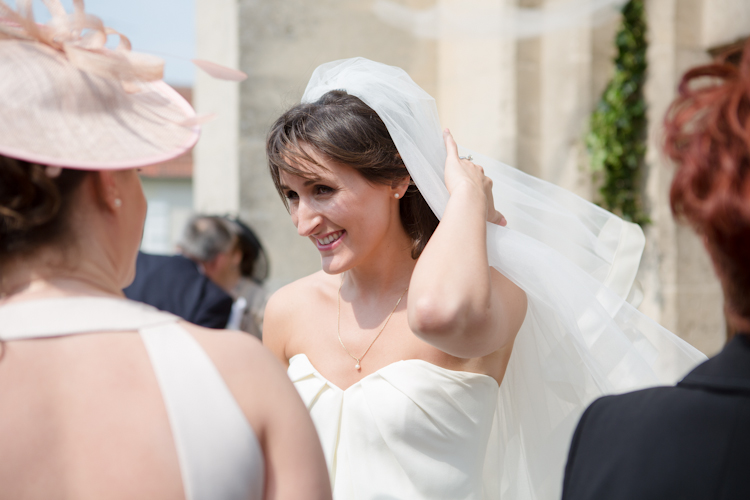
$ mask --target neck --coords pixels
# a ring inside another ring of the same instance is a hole
[[[401,293],[409,284],[416,262],[411,256],[412,240],[405,230],[400,219],[398,204],[393,202],[388,232],[377,246],[371,251],[370,255],[355,267],[348,270],[342,278],[344,292],[352,298],[377,301],[386,296]]]
[[[411,258],[411,247],[409,246],[399,251],[379,254],[377,259],[373,259],[345,272],[342,278],[344,282],[343,287],[355,292],[360,297],[379,297],[392,293],[401,292],[408,287],[413,271],[417,261]]]
[[[0,303],[43,298],[89,295],[123,297],[122,288],[112,271],[107,272],[100,261],[83,258],[77,266],[67,266],[62,263],[62,256],[51,251],[44,251],[32,257],[14,259],[3,266],[0,284]]]

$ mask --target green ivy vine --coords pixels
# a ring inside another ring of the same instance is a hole
[[[594,175],[602,181],[600,190],[602,206],[628,220],[644,226],[651,221],[643,210],[641,191],[641,177],[644,166],[647,133],[646,104],[643,93],[647,67],[646,52],[647,48],[644,0],[630,0],[622,7],[622,23],[616,36],[617,55],[615,59],[615,72],[590,119],[590,131],[586,138],[586,142]]]

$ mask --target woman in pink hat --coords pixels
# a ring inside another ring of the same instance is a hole
[[[66,16],[57,2],[49,2],[55,21],[43,27],[0,3],[0,228],[0,486],[0,498],[23,498],[296,499],[330,499],[330,491],[321,448],[304,407],[277,361],[253,338],[237,332],[205,330],[147,306],[124,299],[121,290],[132,281],[147,205],[135,168],[172,158],[193,146],[199,136],[193,109],[161,80],[161,61],[129,52],[127,38],[116,51],[102,45],[112,32],[78,6],[74,16]]]

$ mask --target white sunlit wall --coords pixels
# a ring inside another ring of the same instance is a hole
[[[142,183],[148,203],[148,209],[141,248],[143,252],[166,255],[174,254],[176,244],[184,227],[192,213],[193,208],[192,179],[173,179],[143,178]]]

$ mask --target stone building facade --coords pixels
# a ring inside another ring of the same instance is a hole
[[[361,56],[403,68],[428,92],[436,97],[443,126],[450,127],[458,142],[569,189],[586,198],[595,199],[582,139],[587,130],[588,118],[612,72],[613,40],[619,21],[618,16],[586,9],[594,0],[286,0],[197,0],[197,56],[243,69],[250,77],[239,85],[197,76],[194,101],[199,112],[219,112],[219,118],[207,126],[195,152],[194,195],[196,211],[238,213],[257,229],[271,257],[272,273],[269,283],[273,289],[319,269],[319,256],[313,244],[298,236],[267,172],[263,143],[268,128],[283,111],[299,101],[313,68],[326,61]],[[720,290],[700,241],[688,229],[672,222],[667,196],[672,171],[660,155],[661,120],[685,68],[709,60],[709,50],[750,35],[750,3],[746,0],[646,0],[649,29],[649,76],[646,93],[649,109],[648,173],[643,185],[652,225],[646,230],[647,244],[639,277],[646,295],[640,309],[708,354],[716,352],[723,344],[724,330]]]

